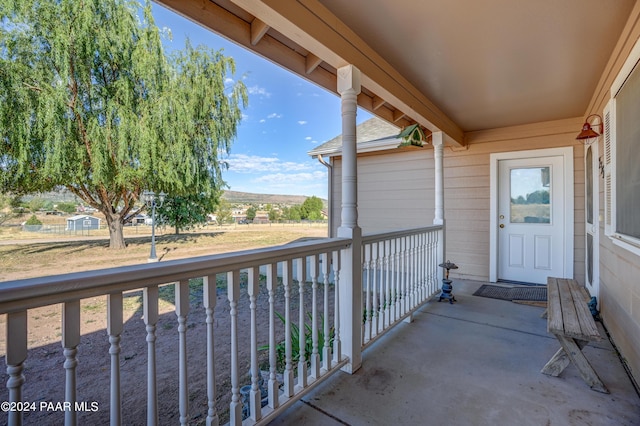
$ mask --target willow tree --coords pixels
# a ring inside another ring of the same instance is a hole
[[[225,86],[225,80],[236,71],[234,61],[220,52],[202,47],[193,47],[187,42],[183,50],[165,54],[160,32],[153,20],[149,1],[142,7],[136,0],[0,0],[0,192],[24,194],[64,187],[104,214],[109,228],[111,248],[125,248],[122,225],[143,207],[138,201],[143,190],[162,191],[172,196],[186,196],[216,193],[224,184],[220,174],[225,164],[217,156],[228,151],[241,119],[241,108],[247,105],[246,88],[241,82]]]

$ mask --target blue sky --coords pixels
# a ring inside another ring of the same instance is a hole
[[[309,150],[341,133],[340,98],[245,49],[154,3],[152,7],[156,26],[170,28],[173,37],[173,41],[164,40],[168,49],[182,49],[187,36],[193,45],[205,45],[217,49],[223,49],[224,54],[234,58],[236,65],[236,74],[230,77],[235,80],[242,79],[249,92],[249,106],[243,111],[244,117],[238,129],[238,135],[228,156],[222,157],[229,163],[229,169],[222,174],[230,190],[246,192],[327,197],[327,169],[306,154]],[[372,116],[359,108],[357,122],[360,123]]]

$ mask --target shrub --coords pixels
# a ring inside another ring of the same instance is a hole
[[[26,221],[25,225],[32,226],[38,225],[42,225],[42,222],[34,215],[33,215]]]
[[[76,212],[76,207],[75,203],[71,203],[61,202],[63,203],[58,203],[57,208],[59,210],[65,213],[71,214],[72,213]]]

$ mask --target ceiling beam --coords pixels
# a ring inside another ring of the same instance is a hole
[[[306,57],[306,75],[310,74],[322,63],[322,59],[316,56],[311,53],[308,53]]]
[[[373,97],[373,109],[376,110],[386,103],[385,102],[384,99],[383,99],[376,95],[376,96]]]
[[[255,18],[251,23],[251,45],[256,46],[264,36],[267,32],[269,30],[269,26],[265,23],[257,18]]]
[[[398,121],[406,116],[401,110],[395,110],[393,113],[393,119],[394,123]]]

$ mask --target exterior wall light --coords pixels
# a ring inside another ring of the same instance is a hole
[[[581,131],[575,139],[579,140],[586,146],[590,145],[597,140],[597,139],[603,132],[603,121],[601,116],[597,114],[590,114],[586,119]],[[590,122],[590,118],[595,118],[597,117],[600,121],[594,125],[599,127],[599,133],[592,129],[592,125]]]

